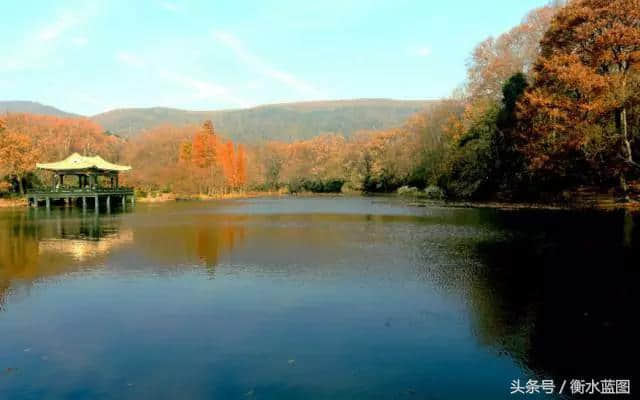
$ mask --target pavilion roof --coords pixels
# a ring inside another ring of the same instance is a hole
[[[77,153],[74,153],[62,161],[50,163],[37,163],[36,167],[40,169],[59,171],[81,170],[90,169],[96,169],[106,171],[127,171],[132,168],[129,166],[117,165],[106,161],[99,156],[87,157],[81,155]]]

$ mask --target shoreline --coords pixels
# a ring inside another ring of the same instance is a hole
[[[422,207],[467,208],[484,208],[502,210],[546,210],[569,211],[615,211],[624,210],[634,213],[640,213],[640,201],[619,202],[612,198],[600,198],[596,200],[576,200],[568,203],[518,202],[492,201],[433,200],[419,197],[400,195],[393,193],[384,194],[346,193],[315,193],[309,192],[293,193],[286,193],[275,191],[263,192],[252,191],[213,195],[182,195],[171,193],[164,193],[156,196],[136,197],[136,203],[161,203],[173,201],[208,201],[242,199],[262,197],[279,197],[286,196],[299,197],[322,196],[362,196],[395,198],[402,200],[409,206]],[[28,204],[26,198],[0,198],[0,208],[9,208],[26,207]]]
[[[155,197],[136,198],[136,202],[151,203],[173,201],[207,201],[239,199],[262,197],[280,197],[284,196],[299,197],[330,196],[353,196],[386,197],[404,200],[407,205],[419,207],[470,208],[483,208],[503,210],[547,210],[570,211],[612,211],[625,210],[636,213],[640,211],[640,202],[636,201],[625,202],[618,202],[613,198],[599,199],[594,201],[582,200],[576,200],[569,203],[517,202],[495,201],[434,200],[417,197],[399,195],[395,193],[315,193],[311,192],[287,193],[273,191],[269,192],[251,192],[224,194],[211,196],[207,195],[186,195],[182,196],[173,194]]]
[[[613,199],[605,201],[591,202],[573,202],[569,204],[553,203],[519,202],[479,201],[457,201],[417,199],[408,199],[410,205],[419,207],[438,206],[446,208],[483,208],[509,211],[526,210],[544,210],[567,211],[595,211],[610,212],[624,210],[634,213],[640,212],[640,202],[635,201],[625,202],[617,202]]]
[[[283,194],[276,192],[243,192],[223,194],[213,195],[183,195],[171,193],[162,194],[157,196],[136,197],[136,202],[143,203],[160,203],[172,201],[207,201],[222,200],[239,199],[252,198],[265,196],[280,196]]]

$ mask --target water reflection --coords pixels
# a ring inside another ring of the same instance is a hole
[[[39,215],[27,210],[0,213],[0,327],[7,333],[0,342],[1,368],[22,367],[25,347],[38,346],[64,370],[56,378],[31,371],[13,380],[0,381],[0,396],[12,396],[28,388],[38,388],[51,397],[71,397],[75,389],[109,398],[189,397],[194,398],[243,398],[247,392],[268,398],[385,398],[409,396],[443,398],[507,398],[510,378],[630,378],[631,355],[637,333],[632,321],[640,243],[636,218],[623,214],[604,215],[405,207],[395,202],[366,199],[286,199],[140,206],[133,213],[89,214],[62,209]],[[123,393],[121,385],[135,375],[137,391]],[[16,301],[12,294],[35,286],[33,294]],[[175,377],[170,389],[165,385],[166,377]],[[93,375],[106,377],[98,382],[88,377]]]
[[[0,308],[3,303],[8,291],[27,287],[39,280],[76,271],[88,263],[102,260],[117,247],[132,242],[132,233],[130,229],[120,230],[119,220],[114,218],[104,218],[91,214],[84,214],[63,209],[58,209],[47,214],[38,213],[33,210],[17,210],[0,213]]]
[[[244,224],[247,220],[247,216],[225,216],[221,218],[217,216],[198,216],[184,215],[173,221],[155,220],[155,215],[140,220],[135,226],[135,240],[137,249],[146,260],[160,266],[200,264],[212,270],[220,261],[223,256],[231,254],[232,250],[244,241],[246,236],[246,228]]]
[[[540,377],[560,379],[629,379],[633,370],[629,351],[636,348],[637,328],[632,317],[637,299],[635,287],[637,280],[637,267],[640,261],[640,235],[634,228],[634,217],[626,213],[601,214],[525,212],[516,214],[490,212],[492,223],[507,232],[503,237],[471,243],[468,250],[479,258],[482,265],[468,282],[468,294],[478,338],[484,343],[506,352]]]

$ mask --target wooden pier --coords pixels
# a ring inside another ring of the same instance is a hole
[[[108,212],[119,204],[124,209],[127,203],[135,204],[135,197],[133,188],[121,188],[67,189],[36,189],[27,191],[27,198],[30,206],[37,208],[41,203],[48,208],[53,204],[62,204],[68,206],[76,205],[82,207],[85,211],[89,206],[98,212],[102,204]]]

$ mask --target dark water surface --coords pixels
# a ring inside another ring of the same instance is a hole
[[[636,349],[637,272],[640,259],[640,220],[620,212],[606,215],[543,211],[507,211],[411,207],[393,199],[321,197],[137,205],[134,210],[100,215],[69,209],[0,211],[0,399],[478,399],[555,398],[541,395],[510,396],[512,379],[574,379],[631,378],[632,354]]]

